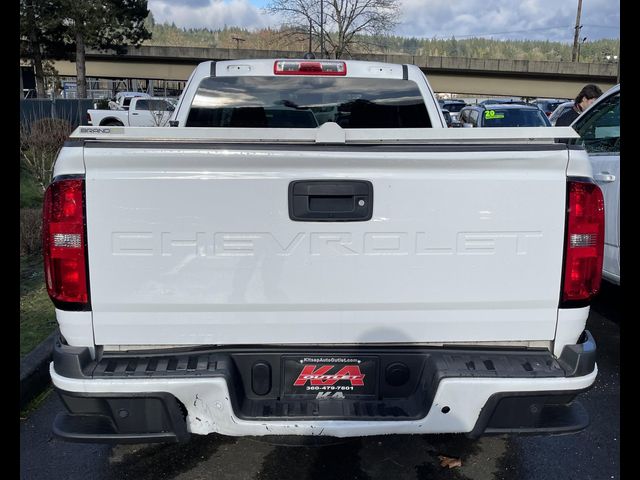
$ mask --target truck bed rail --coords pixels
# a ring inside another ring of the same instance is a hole
[[[207,141],[219,143],[229,143],[242,142],[246,143],[353,144],[408,143],[412,144],[477,143],[552,143],[559,138],[567,139],[578,138],[578,134],[570,127],[526,127],[435,129],[344,129],[334,123],[330,122],[314,129],[233,128],[219,127],[104,127],[79,126],[71,135],[70,139],[87,139],[123,141],[165,141],[176,142]]]

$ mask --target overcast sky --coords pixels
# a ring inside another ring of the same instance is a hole
[[[402,16],[394,34],[405,36],[449,38],[453,35],[457,38],[476,36],[499,39],[530,39],[572,42],[578,0],[400,0]],[[262,9],[270,0],[149,0],[148,6],[157,22],[173,22],[180,27],[205,27],[214,29],[229,26],[239,26],[251,29],[279,25],[280,19],[263,13]],[[581,36],[593,40],[601,38],[619,38],[620,5],[618,0],[583,0],[581,22],[583,26]]]

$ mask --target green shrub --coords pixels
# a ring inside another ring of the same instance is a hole
[[[20,183],[20,208],[36,208],[41,209],[43,200],[43,192],[38,182],[29,174],[21,170]]]

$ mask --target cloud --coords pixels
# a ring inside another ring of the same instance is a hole
[[[157,23],[174,23],[180,27],[204,28],[217,29],[225,26],[235,26],[253,29],[279,25],[280,21],[272,16],[263,14],[261,8],[254,5],[247,0],[187,0],[183,1],[161,0],[149,0],[148,7],[152,12]]]
[[[406,36],[450,38],[452,36],[459,38],[474,36],[492,37],[498,39],[533,39],[571,42],[573,38],[577,6],[577,2],[552,0],[464,0],[402,0],[402,16],[395,33]],[[619,2],[607,0],[592,0],[583,4],[581,19],[582,28],[581,35],[593,40],[600,38],[619,38],[619,29],[620,9]]]
[[[569,42],[573,41],[577,2],[566,0],[400,0],[401,14],[398,25],[393,33],[397,35],[431,38],[436,37],[440,38],[480,36],[498,39],[531,39]],[[280,19],[262,12],[262,7],[268,4],[268,0],[149,0],[149,6],[157,22],[173,22],[180,27],[204,27],[214,29],[230,26],[237,26],[252,29],[280,25]],[[583,26],[580,36],[587,36],[591,40],[602,38],[619,38],[620,6],[618,0],[591,0],[583,3],[581,22]]]

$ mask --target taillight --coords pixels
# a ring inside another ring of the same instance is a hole
[[[279,75],[323,75],[344,76],[347,72],[346,63],[342,61],[308,61],[286,60],[279,60],[274,62],[274,74]]]
[[[604,250],[604,201],[602,192],[596,184],[582,181],[569,181],[568,186],[565,257],[562,298],[563,302],[587,301],[600,289]]]
[[[89,300],[86,263],[86,234],[84,216],[84,180],[75,178],[55,181],[47,188],[44,201],[43,222],[43,245],[45,269],[45,281],[49,295],[58,308],[75,310],[87,308]]]

